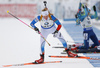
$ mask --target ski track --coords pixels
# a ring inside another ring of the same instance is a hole
[[[36,32],[25,25],[16,19],[14,18],[0,18],[0,68],[3,68],[2,65],[16,64],[32,62],[37,59],[39,59],[40,49],[40,35],[36,33]],[[47,56],[52,55],[61,55],[63,54],[59,54],[64,50],[62,49],[51,48],[54,46],[58,46],[57,43],[60,43],[58,39],[54,38],[52,38],[54,37],[50,34],[47,39],[47,40],[51,45],[50,47],[46,42],[45,49],[45,61],[59,61],[59,60],[63,62],[61,63],[52,63],[36,65],[17,66],[7,67],[10,68],[42,68],[40,67],[45,68],[63,68],[61,67],[66,68],[93,68],[96,67],[92,65],[88,60],[84,59],[76,59],[72,58],[74,59],[64,58],[51,58]],[[62,29],[60,30],[67,42],[68,41],[74,41],[68,33],[70,32],[67,31],[66,33],[66,28],[62,27]],[[28,24],[29,24],[32,22],[28,19],[21,18],[21,20]],[[40,28],[39,22],[38,24],[37,22],[36,26]],[[78,54],[83,56],[85,54]],[[72,43],[67,43],[70,44]],[[58,45],[61,46],[63,45]]]
[[[79,41],[79,43],[82,43],[83,41],[83,37],[82,35],[83,31],[82,33],[82,28],[79,24],[79,26],[75,26],[75,22],[71,23],[67,23],[67,22],[63,24],[64,27],[69,34],[72,38],[74,41]],[[95,68],[100,68],[100,60],[88,60],[94,67]],[[100,41],[100,26],[96,25],[92,27],[94,28],[93,29],[97,36]],[[88,54],[84,53],[85,56],[93,57],[97,57],[100,58],[100,54],[93,54],[95,53]],[[100,23],[96,21],[95,20],[93,24],[97,23],[98,24]],[[71,28],[70,29],[70,27],[71,27]],[[91,43],[91,40],[90,41]]]

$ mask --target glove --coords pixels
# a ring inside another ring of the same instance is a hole
[[[85,8],[83,4],[81,4],[83,9],[84,8]]]
[[[94,4],[93,9],[95,12],[96,10],[96,8]]]
[[[57,37],[58,31],[59,30],[54,30],[56,31],[52,33],[53,35],[53,37]]]
[[[37,32],[36,33],[40,34],[38,33],[40,32],[38,28],[37,27],[33,29]]]
[[[75,14],[75,18],[78,18],[77,14]]]
[[[76,25],[80,25],[80,19],[78,17],[76,20]]]

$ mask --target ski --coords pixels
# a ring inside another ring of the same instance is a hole
[[[85,54],[100,54],[100,52],[88,52],[86,53],[82,53]],[[65,52],[61,52],[61,54],[68,54]],[[79,54],[78,52],[77,54]],[[74,53],[74,52],[73,51],[73,53]],[[75,51],[75,53],[76,53],[76,52]]]
[[[55,47],[51,47],[54,48],[65,48],[62,46],[53,46]],[[67,45],[70,47],[71,49],[71,45]]]
[[[4,67],[8,67],[15,66],[19,66],[30,65],[34,65],[39,64],[34,62],[33,62],[29,62],[31,63],[27,63],[17,64],[5,65],[2,66]],[[40,64],[53,63],[61,63],[63,61],[49,61],[47,62],[39,63]]]
[[[53,47],[51,48],[65,48],[61,46],[62,47],[58,46]]]
[[[50,56],[48,57],[59,58],[74,58],[85,59],[96,60],[100,60],[100,58],[95,57],[97,58],[88,57],[84,56],[74,57],[62,56]]]
[[[65,52],[61,52],[61,54],[68,54]]]

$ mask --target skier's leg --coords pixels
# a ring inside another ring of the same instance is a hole
[[[70,52],[69,48],[67,48],[67,44],[61,33],[59,32],[57,36],[57,37],[63,45],[69,57],[77,57],[79,55],[75,54],[74,54]]]
[[[39,60],[35,60],[36,63],[43,63],[44,61],[45,50],[44,46],[45,48],[45,41],[41,36],[40,39],[40,46],[41,44],[40,51],[40,59]],[[44,37],[46,39],[48,35],[48,32],[46,32],[42,29],[41,28],[41,33]]]
[[[89,47],[89,39],[90,37],[89,33],[84,32],[83,34],[84,40],[84,46],[79,46],[78,49],[88,49]]]
[[[93,48],[96,46],[99,46],[98,38],[97,37],[93,31],[93,35],[90,37],[94,44],[90,47]]]

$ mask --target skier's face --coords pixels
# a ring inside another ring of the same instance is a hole
[[[49,16],[47,15],[42,17],[45,17],[43,18],[47,20]]]

